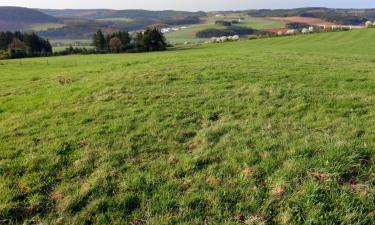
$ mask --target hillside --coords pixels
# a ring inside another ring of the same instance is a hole
[[[283,9],[270,10],[266,9],[262,10],[247,10],[248,14],[252,16],[263,17],[286,17],[293,16],[310,17],[323,19],[334,23],[346,25],[363,25],[367,20],[371,20],[375,18],[375,9],[339,9],[329,8],[314,7],[310,8]]]
[[[272,29],[285,28],[285,24],[298,17],[298,21],[319,21],[313,24],[319,24],[327,22],[331,22],[335,24],[362,25],[369,20],[375,20],[375,9],[341,9],[319,8],[308,8],[264,10],[223,11],[213,12],[194,12],[169,10],[161,11],[139,10],[86,9],[31,9],[15,7],[0,7],[0,30],[13,30],[36,31],[42,36],[49,39],[87,39],[91,37],[93,32],[100,29],[110,32],[117,30],[135,31],[144,29],[150,26],[155,26],[177,30],[178,32],[167,33],[167,37],[171,43],[196,42],[207,40],[201,37],[199,38],[195,35],[205,29],[229,29],[215,24],[215,20],[223,20],[227,19],[242,20],[240,24],[234,26],[237,30],[252,29]],[[182,27],[189,29],[178,29]],[[246,34],[250,31],[244,31]]]
[[[231,43],[198,45],[164,52],[138,54],[74,56],[4,61],[0,62],[0,184],[0,219],[6,223],[65,224],[371,224],[375,217],[375,132],[375,79],[374,46],[375,28],[354,31],[240,41]]]
[[[178,18],[192,16],[204,16],[207,14],[204,12],[195,12],[179,11],[169,10],[161,11],[139,10],[120,10],[98,9],[67,9],[63,10],[49,9],[39,9],[40,11],[55,17],[83,18],[88,19],[94,19],[117,18],[122,18],[139,19],[158,20],[162,20],[174,18]]]
[[[57,23],[58,19],[52,16],[43,13],[37,10],[27,8],[17,7],[4,7],[0,6],[0,30],[13,30],[22,29],[30,25],[30,24],[45,23]]]

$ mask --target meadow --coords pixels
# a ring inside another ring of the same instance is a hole
[[[375,29],[248,40],[230,43],[197,45],[164,52],[134,54],[71,56],[0,61],[0,223],[9,224],[283,224],[373,224],[375,217],[375,43]]]
[[[215,21],[220,20],[227,20],[225,21],[237,20],[242,17],[241,23],[234,25],[236,26],[256,29],[260,30],[274,28],[285,28],[286,22],[274,20],[269,18],[264,18],[250,17],[245,14],[241,13],[228,13],[230,14],[220,16],[210,15],[206,18],[202,18],[202,23],[188,26],[187,29],[182,29],[178,31],[175,31],[165,34],[168,42],[173,43],[171,44],[177,43],[192,42],[190,43],[204,42],[210,39],[200,38],[196,37],[196,33],[203,30],[208,29],[225,29],[226,27],[221,25],[215,24]]]
[[[56,23],[41,23],[39,24],[32,24],[28,29],[35,31],[44,31],[50,29],[56,29],[61,28],[65,26],[64,24]]]

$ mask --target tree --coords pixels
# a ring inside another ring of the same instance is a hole
[[[23,36],[24,41],[26,44],[28,48],[28,54],[31,56],[43,56],[48,55],[52,53],[52,47],[48,40],[41,38],[36,34],[35,33],[27,34],[25,33]]]
[[[26,44],[17,38],[13,38],[13,41],[9,44],[8,49],[8,54],[10,58],[23,58],[27,56],[26,48]]]
[[[119,32],[119,37],[123,46],[126,47],[130,45],[131,39],[129,32],[125,31],[120,32],[122,31]]]
[[[126,31],[118,31],[120,32],[115,32],[111,34],[106,36],[106,42],[108,46],[108,50],[113,51],[110,46],[110,43],[111,39],[115,38],[119,38],[117,39],[120,40],[121,46],[122,44],[121,48],[116,50],[116,52],[119,52],[127,50],[130,46],[131,40],[130,34]]]
[[[114,52],[118,53],[122,50],[123,46],[122,42],[121,42],[120,38],[116,37],[114,37],[110,39],[109,44],[109,46],[108,44],[110,50],[112,51],[110,52]]]
[[[95,47],[98,51],[104,51],[106,48],[106,41],[104,35],[100,29],[94,34],[93,38],[93,42]]]
[[[0,32],[0,50],[7,50],[7,49],[9,45],[12,41],[14,37],[13,33],[8,31],[6,32]]]
[[[144,51],[145,49],[144,34],[143,32],[137,32],[136,35],[134,42],[134,45],[137,51]]]
[[[8,52],[10,58],[18,58],[30,56],[47,56],[52,54],[52,47],[49,41],[38,36],[37,34],[33,33],[30,34],[17,31],[13,33],[9,31],[5,32],[0,32],[0,50],[2,50],[4,56],[4,52]]]
[[[24,42],[23,43],[20,39],[16,38],[13,38],[13,41],[9,44],[8,49],[19,49],[26,50],[26,46]]]
[[[154,27],[155,28],[149,28],[144,32],[143,37],[144,47],[146,51],[158,51],[165,50],[167,45],[166,42],[166,40],[162,32],[158,29]]]

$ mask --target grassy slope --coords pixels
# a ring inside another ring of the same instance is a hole
[[[222,29],[226,28],[224,26],[216,25],[212,23],[202,23],[204,24],[200,24],[192,25],[185,29],[181,29],[181,30],[168,33],[164,34],[168,42],[173,43],[195,42],[198,42],[207,40],[208,39],[202,38],[200,38],[196,37],[196,33],[201,30],[214,28],[217,29]]]
[[[78,224],[89,223],[100,224],[132,222],[136,224],[203,224],[271,223],[284,224],[370,224],[374,214],[375,73],[374,46],[375,30],[358,31],[246,41],[224,44],[203,45],[195,49],[147,54],[73,56],[22,60],[0,61],[0,221],[21,221],[25,219],[53,223]]]
[[[241,23],[235,26],[247,27],[257,29],[277,28],[281,28],[285,27],[285,22],[277,21],[272,20],[267,18],[261,18],[249,17],[242,14],[228,14],[230,15],[219,17],[215,17],[213,16],[206,18],[204,23],[189,26],[187,29],[183,29],[178,31],[167,33],[166,36],[167,40],[172,43],[196,42],[204,41],[208,39],[201,38],[197,38],[196,35],[197,32],[206,29],[214,28],[215,29],[224,29],[225,27],[220,25],[216,25],[215,22],[217,20],[236,20],[239,18],[245,18]]]
[[[132,22],[133,20],[134,19],[123,17],[117,17],[115,18],[109,18],[97,19],[98,21],[111,22]]]
[[[27,29],[34,31],[44,31],[50,29],[56,29],[61,28],[65,26],[65,24],[55,23],[37,23],[39,24],[35,24],[29,25],[31,26]]]

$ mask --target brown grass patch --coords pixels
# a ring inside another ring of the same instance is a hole
[[[284,187],[280,186],[277,186],[271,190],[271,195],[275,197],[280,198],[283,194],[285,191]]]
[[[220,184],[221,183],[220,180],[214,177],[211,176],[207,178],[206,181],[210,186],[216,186]]]
[[[242,170],[242,173],[243,177],[247,178],[251,176],[254,172],[254,169],[250,167],[247,165],[246,164]]]
[[[56,202],[62,199],[63,199],[64,196],[62,192],[58,191],[57,191],[53,193],[52,194],[50,197],[52,201]]]

